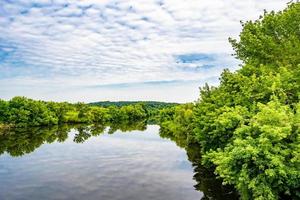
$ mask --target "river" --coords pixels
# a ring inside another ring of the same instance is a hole
[[[201,166],[197,154],[197,148],[182,148],[182,143],[171,138],[162,137],[159,133],[159,125],[135,124],[110,126],[96,125],[68,125],[43,128],[35,128],[8,130],[0,135],[0,200],[56,200],[61,199],[84,200],[172,200],[237,199],[237,194],[230,188],[222,186],[219,180],[215,179],[213,173]]]

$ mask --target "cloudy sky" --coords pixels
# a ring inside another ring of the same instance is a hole
[[[224,68],[237,69],[239,62],[231,56],[232,50],[228,42],[228,37],[237,37],[241,29],[239,22],[258,18],[264,9],[269,10],[278,10],[283,9],[288,1],[282,0],[247,0],[241,1],[231,0],[81,0],[0,0],[0,98],[8,99],[19,95],[37,99],[74,102],[81,101],[88,102],[102,100],[155,100],[175,102],[187,102],[196,100],[198,96],[198,87],[206,83],[218,85],[218,76]]]

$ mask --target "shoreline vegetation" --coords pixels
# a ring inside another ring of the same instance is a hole
[[[145,104],[138,104],[106,107],[81,103],[73,104],[36,101],[22,97],[16,97],[8,101],[0,100],[0,124],[12,124],[18,127],[37,126],[65,123],[113,123],[144,120],[156,122],[160,125],[160,132],[171,138],[182,138],[180,146],[187,148],[189,144],[197,144],[200,148],[199,153],[203,165],[214,170],[215,174],[223,180],[223,184],[233,185],[239,192],[241,199],[246,200],[263,200],[300,199],[300,2],[290,3],[285,10],[278,12],[265,12],[258,20],[242,22],[242,31],[239,36],[239,40],[229,38],[235,52],[235,56],[242,61],[241,68],[233,73],[226,69],[221,75],[219,87],[214,87],[206,85],[200,89],[200,99],[194,103],[175,105],[167,105],[151,109]]]
[[[73,104],[65,102],[60,103],[56,102],[49,102],[31,99],[17,96],[8,101],[0,100],[0,128],[17,127],[24,127],[47,126],[68,123],[76,124],[77,123],[112,123],[128,121],[135,121],[146,120],[150,122],[155,122],[161,109],[172,107],[179,104],[174,103],[154,102],[126,102],[126,104],[123,102],[105,102],[105,106],[100,102],[90,104],[78,103]]]
[[[266,12],[258,20],[242,23],[242,31],[239,36],[239,40],[229,39],[235,51],[235,56],[242,61],[241,68],[233,73],[226,69],[221,75],[219,87],[213,87],[206,85],[200,89],[200,98],[194,105],[182,105],[161,111],[160,121],[161,129],[180,138],[182,133],[186,133],[187,143],[197,142],[201,148],[200,153],[202,162],[205,166],[214,168],[217,175],[222,179],[224,184],[232,184],[239,191],[241,200],[259,200],[300,199],[300,25],[300,2],[289,4],[285,10],[278,12]]]

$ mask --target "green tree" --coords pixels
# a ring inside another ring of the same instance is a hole
[[[282,104],[276,99],[266,104],[258,104],[259,110],[257,114],[252,117],[247,125],[241,126],[234,131],[234,138],[233,142],[226,146],[224,150],[220,149],[213,151],[204,156],[216,165],[216,172],[223,178],[225,182],[236,185],[239,190],[244,192],[243,195],[244,199],[251,198],[264,200],[267,199],[277,199],[280,194],[296,195],[296,191],[300,189],[300,170],[299,149],[300,145],[299,134],[299,109],[296,115],[293,114],[293,110],[287,106]]]
[[[200,90],[200,100],[195,104],[193,124],[195,136],[200,144],[204,163],[216,166],[216,173],[220,175],[226,183],[234,184],[240,191],[244,199],[277,199],[286,195],[286,198],[296,197],[297,193],[300,189],[299,180],[300,165],[299,161],[299,133],[298,128],[300,93],[300,58],[299,54],[300,36],[299,32],[300,16],[300,3],[297,2],[289,5],[284,11],[267,13],[255,22],[250,21],[243,24],[243,28],[239,41],[230,39],[236,52],[236,56],[243,61],[243,67],[234,73],[226,70],[222,73],[219,87],[211,87],[207,85]]]
[[[300,16],[300,3],[291,3],[285,10],[277,12],[277,13],[273,11],[269,13],[267,12],[256,21],[249,21],[245,23],[242,23],[243,29],[240,35],[240,40],[229,39],[235,50],[237,57],[246,63],[258,66],[262,64],[267,65],[275,69],[279,66],[285,66],[290,65],[291,67],[296,66],[300,63],[300,56],[299,52],[300,46],[299,28]]]
[[[10,113],[9,109],[9,105],[8,102],[5,101],[0,99],[0,123],[4,123],[8,122]]]

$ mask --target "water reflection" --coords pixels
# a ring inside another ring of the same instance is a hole
[[[35,149],[40,147],[43,143],[64,142],[68,137],[68,133],[73,129],[76,133],[73,139],[74,142],[78,143],[82,143],[88,139],[93,136],[98,136],[104,133],[107,128],[108,130],[108,134],[113,134],[119,130],[125,132],[136,130],[144,131],[147,127],[146,121],[139,121],[137,122],[126,122],[115,124],[93,124],[89,125],[85,124],[66,124],[47,127],[32,127],[26,128],[4,129],[0,130],[0,155],[6,152],[12,156],[21,156],[33,152]]]
[[[239,196],[232,186],[226,186],[222,185],[222,181],[216,178],[214,174],[212,169],[208,169],[201,165],[201,158],[199,153],[200,151],[200,146],[194,143],[188,142],[187,134],[183,133],[173,133],[160,129],[159,135],[163,138],[167,138],[171,140],[177,144],[180,147],[185,149],[189,160],[192,164],[194,168],[194,179],[198,183],[194,186],[196,190],[203,192],[203,196],[200,200],[235,200],[239,199]]]
[[[0,175],[2,190],[0,186],[0,197],[7,199],[20,199],[130,199],[173,199],[200,199],[204,200],[209,199],[219,200],[224,199],[238,199],[237,195],[231,188],[222,186],[221,182],[216,180],[212,172],[200,165],[199,149],[198,145],[188,145],[184,134],[175,135],[160,131],[160,138],[168,138],[186,151],[184,152],[167,140],[161,139],[157,136],[158,129],[154,126],[149,127],[145,121],[138,122],[127,122],[115,124],[95,124],[91,125],[81,124],[6,130],[0,131]],[[56,151],[60,152],[65,151],[59,157]],[[20,157],[25,159],[13,159],[13,157]],[[77,143],[85,146],[73,146]],[[22,188],[11,188],[17,185]],[[41,149],[38,153],[32,154],[39,149]],[[122,134],[129,131],[131,134]],[[24,155],[32,155],[31,158]],[[55,196],[49,194],[55,192]],[[77,173],[71,173],[67,170]],[[101,144],[98,139],[102,140]]]

